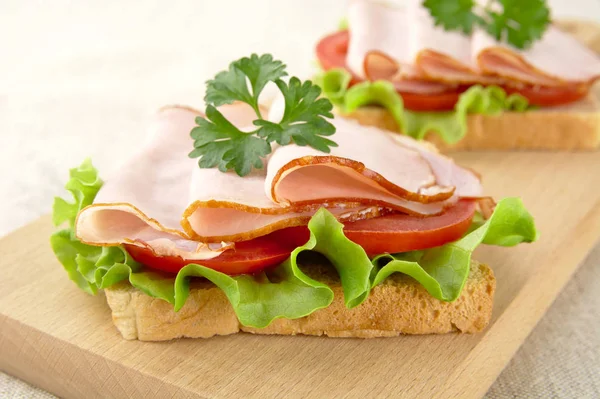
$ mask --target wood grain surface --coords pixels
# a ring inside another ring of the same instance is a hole
[[[237,335],[200,340],[184,340],[156,343],[123,340],[112,324],[110,313],[102,294],[92,297],[80,291],[69,280],[49,248],[48,238],[53,230],[48,216],[0,240],[0,266],[3,272],[0,282],[0,369],[65,398],[135,397],[145,398],[274,397],[364,397],[385,396],[415,398],[474,398],[482,396],[530,332],[600,236],[600,157],[598,153],[580,154],[558,153],[474,153],[453,153],[458,162],[474,168],[483,174],[486,191],[495,197],[520,196],[536,218],[541,234],[538,243],[511,248],[482,247],[474,257],[493,266],[497,279],[496,300],[492,322],[485,332],[475,335],[411,336],[368,340],[304,337]],[[597,50],[598,25],[566,21],[562,27],[580,37]]]
[[[542,236],[537,243],[510,248],[485,247],[477,250],[476,258],[491,265],[497,276],[496,302],[491,325],[483,333],[475,335],[409,336],[369,340],[304,337],[237,335],[201,340],[183,340],[160,343],[124,341],[114,327],[103,296],[92,297],[80,291],[71,283],[51,252],[47,241],[52,229],[48,216],[0,240],[0,266],[4,272],[0,285],[0,369],[63,397],[282,397],[331,396],[457,397],[466,398],[482,396],[557,295],[600,236],[600,157],[597,153],[581,154],[557,153],[457,153],[458,162],[473,167],[483,174],[486,191],[496,197],[521,196],[535,218]]]

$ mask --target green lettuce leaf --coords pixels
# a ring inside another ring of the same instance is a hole
[[[103,184],[90,160],[86,159],[79,167],[70,170],[70,178],[65,187],[72,195],[74,202],[69,202],[59,197],[55,198],[52,217],[53,223],[57,226],[67,223],[69,227],[58,231],[51,235],[50,244],[57,258],[65,269],[69,277],[73,281],[83,290],[94,295],[98,289],[102,289],[128,278],[131,273],[140,270],[141,265],[133,260],[125,250],[120,247],[100,247],[83,244],[76,238],[74,228],[76,218],[79,211],[92,203],[97,193]]]
[[[393,255],[385,254],[374,258],[373,262],[378,267],[373,282],[373,286],[377,285],[390,275],[397,272],[403,273],[412,277],[422,284],[433,297],[445,301],[453,301],[458,298],[469,274],[472,253],[480,243],[503,246],[513,246],[523,242],[534,242],[537,238],[537,233],[532,216],[527,212],[519,198],[505,198],[498,203],[490,219],[457,241],[438,247],[421,251],[416,251]]]
[[[75,201],[71,203],[59,197],[55,198],[53,206],[53,222],[56,227],[65,222],[69,222],[69,226],[72,228],[77,215],[79,211],[92,203],[103,182],[99,179],[97,171],[93,166],[90,159],[86,159],[79,167],[70,170],[70,179],[65,186],[72,196]]]
[[[175,309],[179,310],[184,304],[189,294],[189,277],[205,277],[224,291],[241,323],[248,326],[263,328],[270,324],[274,319],[282,317],[292,319],[303,317],[319,309],[329,306],[333,299],[333,291],[325,284],[308,277],[301,269],[297,260],[301,252],[313,250],[326,256],[336,269],[340,277],[347,307],[352,308],[363,302],[370,290],[370,276],[373,265],[362,248],[346,238],[343,234],[343,225],[329,212],[322,207],[311,219],[308,225],[310,232],[310,238],[306,244],[295,249],[289,259],[273,270],[255,275],[230,276],[197,264],[192,264],[185,267],[178,273],[175,283]]]
[[[351,76],[345,69],[332,69],[316,75],[315,81],[322,86],[324,96],[328,98],[345,113],[350,113],[365,105],[380,105],[387,109],[393,117],[403,133],[419,140],[423,139],[428,132],[436,132],[446,143],[455,143],[464,137],[467,127],[467,114],[474,113],[493,115],[497,115],[505,111],[523,112],[531,108],[526,98],[516,93],[509,95],[501,88],[497,86],[484,87],[479,85],[474,85],[460,95],[459,99],[453,111],[437,112],[417,112],[404,109],[403,101],[401,97],[396,91],[392,83],[383,80],[372,82],[366,81],[349,87]]]
[[[315,76],[314,80],[315,84],[321,87],[324,94],[335,106],[344,106],[345,102],[345,99],[348,87],[351,80],[351,75],[346,71],[342,69],[332,69],[326,73],[322,73]]]
[[[371,283],[370,278],[373,265],[361,247],[347,239],[343,234],[343,226],[333,215],[323,208],[314,215],[309,224],[310,238],[306,244],[295,249],[288,260],[272,270],[255,275],[230,276],[197,264],[191,264],[185,267],[175,276],[146,270],[121,247],[100,247],[83,244],[76,238],[73,226],[78,212],[93,201],[102,184],[90,161],[86,160],[80,167],[71,170],[71,178],[66,186],[75,199],[75,203],[69,203],[57,197],[52,218],[58,225],[68,221],[69,228],[55,232],[50,239],[52,249],[72,280],[83,290],[91,294],[124,280],[152,297],[160,298],[174,304],[175,310],[179,310],[185,303],[189,294],[189,286],[191,277],[205,277],[224,291],[243,325],[265,327],[273,320],[280,317],[300,318],[329,305],[333,299],[333,291],[325,284],[308,277],[298,265],[297,258],[304,251],[317,251],[326,256],[337,270],[341,280],[346,304],[349,308],[359,305],[368,295]]]
[[[83,290],[91,294],[125,280],[148,295],[168,301],[178,310],[183,307],[189,295],[191,279],[199,277],[206,278],[224,291],[242,325],[264,328],[277,318],[299,318],[330,305],[334,296],[332,289],[325,283],[311,278],[303,271],[298,259],[301,253],[314,251],[324,255],[336,270],[340,278],[346,306],[350,309],[361,304],[368,296],[371,288],[393,273],[400,272],[414,277],[436,298],[450,302],[458,297],[469,272],[470,257],[474,248],[481,243],[508,246],[535,240],[537,234],[531,217],[518,199],[511,198],[501,201],[488,221],[478,220],[473,229],[459,241],[432,249],[393,255],[382,255],[370,260],[362,248],[345,237],[342,224],[325,208],[318,210],[309,222],[310,237],[306,244],[295,249],[288,260],[275,268],[255,275],[230,276],[197,264],[187,265],[175,275],[149,271],[136,261],[121,247],[100,247],[87,245],[77,240],[73,228],[77,212],[92,202],[101,185],[96,171],[87,159],[80,167],[71,171],[71,178],[66,186],[76,200],[74,204],[58,199],[54,208],[54,221],[68,222],[69,227],[54,233],[50,239],[52,249],[72,280]]]

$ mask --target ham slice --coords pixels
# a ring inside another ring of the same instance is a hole
[[[350,4],[348,15],[350,37],[346,63],[355,74],[366,78],[391,80],[398,88],[406,81],[408,91],[432,94],[441,89],[435,86],[415,85],[414,81],[431,81],[440,84],[483,84],[516,85],[521,84],[551,86],[570,85],[588,85],[600,77],[600,59],[589,49],[569,35],[552,26],[547,31],[544,36],[529,49],[521,50],[496,40],[483,31],[476,31],[470,36],[457,32],[449,32],[434,24],[433,19],[419,1],[413,0],[407,8],[396,8],[370,1],[355,1]]]
[[[394,135],[394,139],[406,147],[416,151],[429,163],[438,184],[443,185],[455,185],[457,188],[455,195],[462,198],[481,198],[483,195],[483,188],[480,183],[480,179],[478,175],[472,171],[456,165],[452,159],[441,154],[439,152],[435,146],[427,142],[418,142],[405,135]]]
[[[415,150],[396,143],[390,135],[376,128],[362,126],[352,121],[338,118],[333,121],[336,127],[335,140],[339,147],[332,147],[330,154],[324,154],[312,148],[290,145],[278,149],[269,160],[267,180],[270,184],[269,196],[274,202],[286,204],[295,203],[320,203],[334,199],[351,199],[361,203],[373,203],[386,208],[424,215],[440,213],[443,209],[444,201],[452,197],[456,187],[451,183],[444,186],[438,185],[430,164]],[[312,187],[309,193],[304,187]]]
[[[377,50],[366,52],[364,58],[363,68],[366,78],[371,81],[382,80],[387,80],[393,83],[396,90],[400,92],[424,94],[434,94],[443,92],[454,89],[456,85],[440,82],[425,80],[422,74],[413,67],[406,65],[401,66],[400,64],[388,55]]]
[[[190,189],[190,204],[183,213],[182,225],[187,235],[193,239],[209,242],[217,242],[223,240],[241,241],[261,236],[286,227],[305,225],[321,204],[283,204],[272,201],[265,193],[267,175],[265,169],[255,170],[249,175],[242,178],[233,172],[222,173],[217,169],[201,169],[196,166],[191,172],[193,177]],[[328,204],[329,210],[341,220],[356,220],[379,215],[380,210],[378,206],[362,205],[351,201],[343,200]]]
[[[282,228],[306,224],[317,209],[325,206],[341,221],[352,221],[375,217],[392,210],[422,215],[439,214],[463,196],[472,196],[482,190],[477,177],[469,171],[454,165],[452,161],[432,151],[420,148],[420,144],[408,138],[403,142],[395,142],[386,132],[341,119],[335,119],[337,147],[333,148],[331,154],[324,154],[311,148],[292,145],[276,148],[266,162],[268,166],[242,178],[233,172],[223,173],[215,169],[199,169],[195,160],[186,157],[193,145],[189,133],[195,125],[194,120],[200,113],[190,108],[172,107],[160,111],[151,126],[147,141],[140,148],[101,189],[94,203],[80,212],[76,224],[76,234],[83,242],[94,245],[116,245],[126,243],[151,248],[157,255],[174,255],[189,259],[210,259],[233,247],[233,242],[252,239]],[[247,126],[255,116],[247,105],[235,104],[219,108],[227,118],[240,127]],[[270,117],[278,118],[274,111]]]
[[[109,178],[97,195],[94,204],[79,213],[76,223],[76,234],[82,242],[94,245],[118,245],[124,243],[153,248],[158,255],[177,255],[190,259],[210,259],[217,256],[232,244],[208,245],[190,240],[181,228],[180,219],[187,206],[188,188],[191,182],[191,170],[195,166],[195,161],[187,157],[190,145],[189,134],[170,134],[175,131],[190,131],[194,125],[194,118],[200,113],[190,108],[163,108],[150,125],[148,134],[139,151],[121,166],[115,174]],[[231,117],[239,116],[241,112],[237,111]]]
[[[388,80],[394,83],[396,90],[403,92],[425,94],[439,93],[451,89],[452,85],[434,82],[425,79],[420,70],[414,68],[411,60],[410,26],[411,26],[410,15],[400,9],[377,3],[372,3],[361,1],[354,1],[348,11],[348,19],[350,27],[350,38],[346,62],[349,68],[356,76],[370,80]]]
[[[424,75],[433,80],[449,83],[481,83],[482,77],[476,65],[471,62],[471,53],[470,38],[459,32],[448,32],[439,26],[435,26],[434,22],[428,11],[418,3],[412,1],[407,10],[403,11],[411,22],[409,29],[410,52],[408,56],[411,63],[417,67]]]
[[[446,83],[475,84],[500,84],[504,81],[498,78],[482,75],[478,65],[472,59],[471,38],[459,32],[445,30],[440,26],[436,26],[428,10],[421,6],[420,2],[411,2],[408,8],[405,12],[411,21],[409,38],[410,42],[410,51],[409,58],[413,64],[426,77],[433,80]]]
[[[363,61],[368,52],[375,50],[387,55],[401,64],[405,62],[410,64],[406,57],[410,50],[408,41],[410,24],[409,15],[400,9],[381,4],[362,1],[352,1],[349,7],[347,16],[348,20],[350,37],[346,62],[349,69],[357,76],[361,78],[366,78],[365,72],[363,68]]]
[[[554,86],[578,84],[589,84],[600,77],[600,59],[596,54],[573,37],[552,25],[545,33],[541,40],[537,41],[527,50],[520,50],[502,43],[498,43],[491,37],[483,32],[477,32],[473,35],[472,44],[472,57],[484,73],[534,85]]]

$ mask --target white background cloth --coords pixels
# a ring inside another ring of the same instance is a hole
[[[231,60],[256,52],[270,52],[287,63],[291,74],[306,77],[312,74],[314,62],[314,45],[321,35],[334,30],[344,13],[346,2],[339,0],[217,0],[142,1],[128,0],[1,0],[0,5],[0,206],[0,236],[50,211],[53,196],[62,194],[68,170],[90,155],[103,175],[109,174],[120,160],[129,155],[144,133],[143,127],[148,115],[163,104],[180,103],[201,107],[205,80],[226,67]],[[600,305],[600,249],[576,276],[488,393],[489,398],[520,397],[600,397],[600,319],[596,316]],[[596,0],[550,1],[556,15],[600,20],[600,2]],[[0,373],[0,397],[49,397],[10,377]]]

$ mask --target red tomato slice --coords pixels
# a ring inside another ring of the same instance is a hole
[[[461,200],[458,204],[447,210],[442,215],[423,218],[401,214],[390,215],[346,224],[344,230],[345,235],[351,240],[362,246],[370,256],[386,252],[395,253],[434,247],[459,239],[469,227],[475,210],[475,200]],[[277,265],[286,260],[295,248],[307,242],[310,233],[305,226],[284,229],[256,239],[236,243],[235,249],[227,251],[215,258],[203,261],[184,259],[174,256],[157,256],[151,249],[130,245],[124,246],[135,260],[151,268],[172,273],[176,273],[187,264],[196,263],[230,275],[256,273],[269,267]]]
[[[283,229],[267,235],[250,240],[236,243],[235,249],[225,251],[216,258],[205,260],[196,260],[186,259],[176,256],[157,256],[152,249],[126,244],[125,248],[135,260],[151,268],[172,273],[176,273],[187,264],[196,263],[221,272],[231,275],[256,273],[270,266],[277,265],[286,260],[295,248],[304,244],[308,241],[309,235],[308,229],[303,226]]]
[[[429,95],[403,92],[399,92],[407,109],[414,111],[446,111],[453,110],[460,96],[464,90],[457,90],[455,91],[451,91]]]
[[[375,255],[387,252],[394,253],[430,248],[438,246],[457,240],[466,232],[470,225],[475,211],[476,204],[474,200],[460,200],[456,205],[449,209],[441,215],[423,218],[404,214],[395,214],[346,224],[344,230],[345,235],[351,240],[362,246],[369,255]]]
[[[580,100],[588,94],[589,87],[582,85],[572,85],[564,87],[539,87],[527,86],[519,88],[505,87],[506,93],[519,93],[528,99],[531,104],[539,106],[553,106],[566,104]],[[415,111],[440,111],[453,109],[460,95],[468,87],[462,86],[457,89],[435,94],[422,94],[403,92],[399,92],[403,99],[406,108]],[[323,38],[317,45],[316,51],[318,59],[323,69],[327,70],[335,68],[346,68],[346,58],[349,40],[349,32],[345,30],[334,33]],[[354,75],[350,85],[358,83],[362,80]]]
[[[343,30],[326,36],[318,42],[316,49],[317,57],[322,68],[326,70],[337,68],[346,68],[346,57],[348,49],[349,39],[349,35],[347,30]]]
[[[508,94],[517,93],[522,95],[527,98],[530,104],[544,107],[561,105],[577,101],[585,97],[589,91],[589,87],[585,86],[571,85],[572,86],[560,87],[535,87],[529,86],[518,88],[504,87]]]

